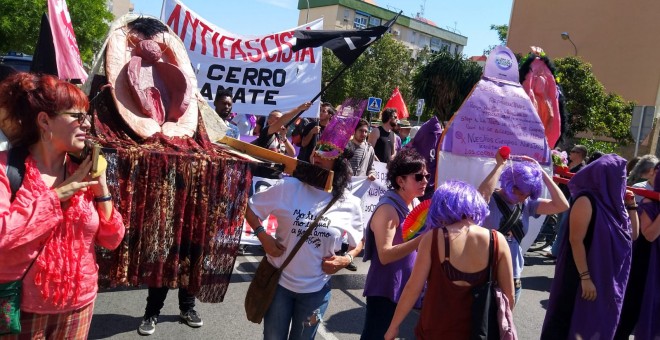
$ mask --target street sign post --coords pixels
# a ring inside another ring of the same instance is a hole
[[[631,128],[630,130],[634,140],[635,140],[635,147],[634,156],[637,156],[638,152],[639,144],[641,143],[651,130],[652,128],[655,112],[655,106],[636,106],[633,110],[633,114],[631,124]]]
[[[381,110],[382,99],[381,98],[373,97],[369,97],[368,100],[367,111],[374,112],[380,112]]]
[[[417,118],[418,116],[417,123],[419,126],[421,116],[422,116],[423,111],[425,103],[425,100],[423,99],[418,99],[417,103],[416,114]]]

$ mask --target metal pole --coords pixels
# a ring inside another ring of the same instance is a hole
[[[579,55],[578,54],[578,51],[576,46],[570,37],[568,39],[574,47],[575,56]]]
[[[342,69],[328,82],[327,82],[317,95],[313,97],[314,98],[309,101],[312,103],[320,97],[348,68],[350,66],[344,65]],[[305,111],[305,110],[300,112],[295,116],[287,123],[285,124],[285,128],[287,128],[297,120]]]
[[[635,146],[634,157],[637,157],[639,145],[641,141],[640,140],[641,138],[642,124],[644,120],[645,108],[647,106],[642,106],[640,117],[639,124],[635,140]]]
[[[162,3],[161,9],[161,13],[160,20],[165,20],[164,16],[165,6],[165,0],[163,0]]]

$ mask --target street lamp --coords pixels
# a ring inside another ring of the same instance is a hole
[[[306,19],[306,24],[308,23],[309,19],[309,13],[310,7],[309,0],[307,0],[307,4]]]
[[[568,32],[563,32],[561,33],[561,37],[563,40],[567,40],[573,45],[575,54],[573,55],[577,56],[578,54],[577,48],[575,44],[570,37]]]

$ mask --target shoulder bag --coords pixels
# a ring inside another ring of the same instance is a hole
[[[26,275],[29,271],[40,255],[46,244],[50,241],[50,236],[41,248],[35,258],[28,267],[19,280],[12,281],[0,284],[0,336],[7,334],[21,334],[20,312],[21,298],[22,282]]]
[[[25,271],[20,279],[0,284],[0,336],[7,334],[17,334],[21,333],[20,314],[21,296],[22,282],[25,277],[53,235],[52,231],[51,234],[41,247],[37,255]],[[14,147],[9,150],[6,171],[10,186],[11,194],[10,202],[14,201],[17,192],[22,185],[26,170],[25,161],[30,151],[25,147]]]
[[[508,299],[499,287],[493,273],[497,268],[498,240],[497,231],[491,230],[489,250],[489,277],[486,284],[472,288],[473,302],[471,309],[471,329],[470,340],[518,340],[517,335]]]
[[[285,260],[281,267],[277,268],[268,261],[266,256],[264,256],[257,269],[248,289],[244,303],[247,319],[254,323],[261,323],[274,297],[278,284],[281,273],[290,262],[294,256],[306,241],[316,227],[320,219],[337,200],[339,196],[333,198],[323,210],[318,214],[316,218],[301,237]]]
[[[470,340],[484,340],[499,339],[499,332],[497,328],[496,318],[497,312],[496,306],[493,300],[495,296],[493,292],[493,288],[495,284],[493,277],[494,266],[493,261],[497,253],[497,238],[496,231],[491,230],[490,234],[488,266],[489,270],[488,281],[482,285],[473,287],[472,290],[473,302],[471,308],[471,329]]]
[[[17,334],[21,332],[20,315],[20,306],[22,281],[40,254],[43,246],[35,258],[19,280],[9,282],[0,284],[0,335],[11,334]],[[10,201],[14,201],[16,193],[21,186],[25,172],[25,160],[28,154],[27,148],[14,148],[9,150],[6,172],[10,184],[11,196]]]
[[[525,235],[523,230],[522,219],[521,221],[522,212],[524,208],[524,204],[516,204],[512,211],[496,191],[492,196],[495,200],[499,210],[504,218],[499,227],[498,231],[506,236],[510,232],[519,244],[520,244]]]

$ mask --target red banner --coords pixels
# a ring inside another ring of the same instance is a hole
[[[67,6],[65,0],[48,0],[48,15],[52,33],[56,56],[56,60],[59,78],[64,79],[80,79],[83,83],[87,78],[87,74],[84,69],[82,63],[79,50]]]
[[[400,92],[398,87],[396,87],[387,103],[384,108],[393,108],[397,109],[397,115],[399,119],[408,119],[409,115],[406,105]]]

